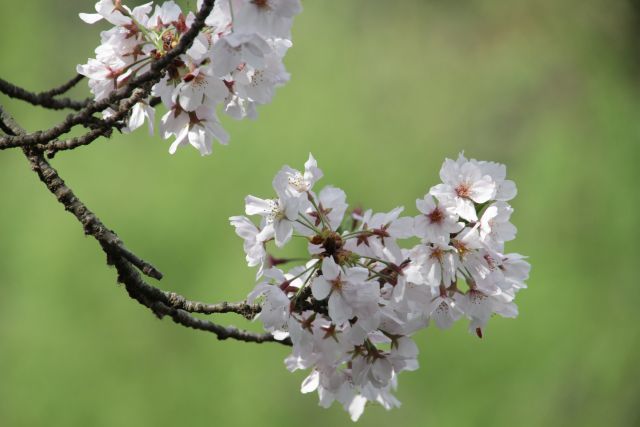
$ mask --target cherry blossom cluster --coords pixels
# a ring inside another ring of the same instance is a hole
[[[447,328],[463,317],[468,319],[470,331],[481,337],[488,320],[494,314],[511,318],[517,316],[517,308],[513,301],[517,292],[524,287],[531,268],[522,255],[504,252],[505,242],[514,239],[517,229],[509,222],[513,210],[507,202],[516,195],[516,185],[506,178],[506,168],[503,164],[467,159],[461,154],[457,160],[446,159],[440,171],[441,183],[431,188],[425,196],[416,201],[418,216],[402,216],[402,206],[381,214],[359,208],[348,210],[345,192],[329,185],[316,193],[314,186],[323,175],[311,154],[302,172],[286,166],[273,179],[274,198],[264,199],[249,195],[246,199],[246,215],[260,218],[259,224],[244,216],[231,216],[230,221],[243,241],[248,265],[258,267],[258,283],[246,300],[261,307],[258,317],[266,329],[280,340],[290,339],[293,350],[284,361],[288,370],[311,369],[301,388],[303,394],[317,390],[321,406],[328,407],[336,400],[347,410],[354,421],[360,417],[367,402],[376,402],[388,410],[401,404],[393,395],[399,372],[418,369],[418,349],[410,336],[433,321],[438,328]],[[278,258],[273,253],[295,238],[307,241],[307,254],[296,258]],[[399,240],[410,239],[421,242],[410,248],[400,247]],[[298,264],[286,271],[279,267],[288,263]]]
[[[206,21],[206,25],[195,40],[192,47],[173,61],[162,80],[153,86],[151,95],[160,99],[169,111],[162,117],[159,132],[165,139],[174,138],[169,150],[172,154],[182,145],[192,145],[203,155],[211,154],[213,140],[227,145],[229,137],[217,117],[218,107],[235,119],[256,118],[256,105],[270,103],[276,88],[290,80],[282,61],[288,49],[292,46],[290,33],[293,17],[301,11],[300,0],[218,0]],[[152,1],[132,10],[118,0],[100,0],[95,4],[96,14],[81,13],[79,18],[91,24],[104,19],[115,27],[101,33],[101,44],[95,51],[96,57],[77,67],[77,72],[89,78],[89,86],[96,100],[101,100],[136,76],[148,70],[152,61],[162,57],[179,43],[181,36],[187,32],[196,18],[192,11],[185,15],[177,4],[170,0],[154,7]],[[142,126],[146,120],[153,135],[155,110],[149,99],[135,105],[129,115],[124,130],[130,132]],[[108,109],[104,114],[107,118],[115,113]],[[198,10],[203,3],[198,0]]]

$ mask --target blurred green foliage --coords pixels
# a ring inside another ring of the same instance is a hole
[[[464,150],[468,156],[504,162],[519,188],[514,219],[520,235],[507,249],[529,255],[533,268],[529,289],[519,294],[520,317],[515,320],[493,318],[482,341],[467,333],[464,322],[445,332],[430,328],[418,335],[421,370],[401,375],[398,395],[404,407],[390,412],[372,406],[359,421],[362,426],[640,426],[640,396],[638,287],[632,266],[637,263],[640,139],[640,52],[635,11],[627,1],[586,0],[492,1],[437,1],[307,0],[294,28],[294,47],[285,60],[293,78],[252,123],[224,119],[233,141],[206,159],[190,148],[168,156],[168,142],[140,131],[59,155],[53,163],[76,192],[137,253],[155,263],[165,274],[161,287],[206,301],[241,300],[253,286],[254,270],[245,267],[241,245],[226,218],[242,212],[245,194],[269,195],[272,175],[285,163],[300,167],[310,151],[318,158],[328,183],[344,188],[352,203],[384,211],[403,204],[415,215],[414,201],[436,182],[441,161]],[[99,248],[40,184],[19,151],[0,152],[0,180],[3,184],[0,223],[0,426],[114,426],[209,425],[304,426],[351,425],[347,415],[338,405],[327,411],[317,407],[317,397],[298,394],[303,373],[289,374],[281,363],[288,350],[281,346],[227,342],[159,320],[125,295]],[[99,26],[84,25],[76,13],[92,11],[93,1],[3,1],[0,6],[0,77],[34,90],[45,90],[66,80],[97,46]],[[0,101],[30,131],[53,125],[64,113],[46,112],[0,96]],[[259,326],[226,316],[220,320],[255,329]],[[89,94],[84,83],[71,94],[79,99]]]

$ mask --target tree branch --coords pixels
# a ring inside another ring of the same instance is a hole
[[[45,144],[56,139],[69,131],[75,126],[83,123],[90,119],[94,114],[115,105],[120,101],[131,96],[134,90],[148,83],[152,85],[156,83],[162,78],[167,67],[180,55],[190,48],[194,40],[205,25],[205,20],[212,10],[215,0],[204,0],[201,8],[197,13],[194,21],[190,28],[181,38],[177,46],[168,52],[161,58],[151,63],[150,70],[132,79],[122,88],[112,93],[107,98],[92,102],[75,114],[70,115],[58,125],[46,130],[22,135],[10,135],[0,138],[0,149],[22,147],[37,144]]]
[[[61,85],[57,87],[51,89],[47,91],[41,92],[41,95],[54,97],[65,93],[77,85],[81,81],[84,79],[84,76],[80,74],[76,74],[73,78]]]
[[[239,314],[251,321],[262,309],[257,305],[251,305],[244,302],[234,303],[223,302],[215,304],[211,304],[195,301],[186,300],[183,296],[172,292],[165,292],[165,295],[172,306],[188,312],[205,314],[224,313],[232,313]]]
[[[50,109],[57,110],[67,109],[80,110],[85,107],[92,100],[77,101],[67,98],[58,99],[54,96],[65,93],[84,78],[80,75],[76,75],[73,79],[60,86],[44,92],[36,93],[28,91],[0,78],[0,91],[11,98],[23,100],[34,105]]]
[[[255,333],[230,326],[223,326],[210,321],[197,318],[188,313],[212,314],[217,313],[238,313],[251,320],[260,311],[260,307],[241,303],[227,303],[213,304],[191,301],[176,293],[163,291],[145,282],[140,275],[138,270],[151,277],[161,279],[162,275],[157,269],[128,250],[118,236],[104,225],[100,219],[81,202],[45,158],[41,149],[37,147],[23,147],[23,151],[33,170],[47,188],[65,208],[82,224],[86,234],[90,235],[98,241],[107,256],[107,263],[115,267],[118,274],[118,282],[124,284],[129,296],[148,308],[159,318],[169,316],[176,323],[186,327],[213,333],[221,340],[232,338],[240,341],[257,343],[274,342],[291,346],[290,339],[278,341],[270,333]],[[25,135],[25,132],[0,105],[0,129],[8,135],[15,136]]]
[[[126,259],[150,277],[160,280],[163,275],[154,266],[136,256],[128,250],[118,236],[104,225],[99,218],[82,203],[60,177],[57,172],[47,161],[40,150],[25,147],[25,153],[31,165],[32,170],[37,173],[40,179],[61,204],[81,223],[86,234],[93,237],[109,252],[113,252]]]
[[[131,96],[120,103],[118,108],[113,115],[106,119],[98,121],[94,124],[95,128],[81,136],[61,141],[55,140],[45,144],[38,144],[38,149],[46,152],[50,159],[59,151],[70,150],[78,147],[87,145],[102,136],[110,137],[113,129],[123,119],[127,116],[133,106],[147,97],[151,90],[151,84],[147,83],[144,88],[134,90]]]
[[[175,295],[166,293],[144,282],[137,271],[127,261],[119,258],[109,260],[116,268],[118,272],[118,282],[123,283],[130,297],[147,307],[159,318],[169,315],[175,323],[191,328],[214,333],[218,339],[223,340],[231,338],[242,341],[255,343],[274,342],[289,346],[292,344],[289,338],[281,341],[276,340],[272,334],[266,333],[255,333],[238,329],[232,326],[222,326],[210,321],[199,319],[190,315],[186,310],[180,308],[180,303],[174,306],[168,296]],[[185,299],[178,295],[179,299]]]

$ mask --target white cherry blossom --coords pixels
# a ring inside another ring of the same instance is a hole
[[[458,216],[455,212],[456,208],[450,201],[446,199],[435,203],[433,197],[427,194],[423,199],[416,200],[417,209],[423,214],[415,217],[414,227],[417,236],[423,238],[426,242],[437,243],[445,243],[449,241],[451,234],[461,231],[464,225],[458,221]]]
[[[484,174],[479,166],[471,162],[467,161],[463,157],[455,161],[446,159],[440,171],[440,176],[443,182],[431,188],[430,193],[440,200],[451,200],[455,206],[455,212],[461,217],[469,221],[477,221],[477,215],[474,203],[482,204],[487,202],[495,196],[496,192],[496,184],[489,174]]]
[[[248,262],[252,248],[269,258],[269,241],[275,240],[275,247],[282,247],[294,234],[307,240],[309,253],[302,255],[301,263],[287,272],[275,269],[267,270],[267,278],[257,285],[249,300],[265,307],[264,324],[279,339],[289,337],[293,348],[284,363],[288,370],[312,370],[301,386],[302,393],[317,391],[322,408],[338,401],[355,421],[361,416],[368,402],[375,402],[389,410],[401,404],[393,395],[400,372],[418,369],[417,350],[412,335],[432,323],[445,330],[462,318],[469,319],[469,330],[481,338],[492,315],[511,318],[519,313],[514,299],[529,277],[530,266],[520,254],[504,254],[505,242],[515,237],[515,228],[508,223],[513,209],[503,200],[497,200],[496,185],[508,190],[504,168],[499,165],[459,157],[457,161],[445,160],[443,179],[449,181],[433,188],[454,191],[459,182],[471,182],[469,196],[462,197],[433,190],[415,205],[422,214],[417,217],[402,217],[402,206],[387,212],[359,209],[348,215],[344,191],[328,186],[316,193],[315,185],[322,174],[314,157],[310,155],[304,172],[285,166],[272,181],[275,199],[261,199],[250,195],[246,200],[246,214],[262,217],[260,228],[243,217],[231,218],[237,232],[243,238]],[[480,219],[472,220],[458,209],[470,203],[470,212],[480,213]],[[408,238],[420,238],[421,242],[404,249],[399,242]]]
[[[299,0],[233,0],[233,4],[235,15],[235,24],[239,32],[255,31],[265,37],[289,37],[292,18],[301,12],[302,8]]]
[[[439,294],[433,298],[427,309],[428,313],[434,321],[437,327],[441,329],[448,329],[464,314],[459,305],[455,300],[455,299],[443,294]]]
[[[202,105],[192,112],[187,112],[182,110],[179,105],[175,105],[173,109],[168,112],[163,116],[160,128],[165,138],[171,136],[175,136],[175,141],[170,145],[169,153],[174,154],[180,146],[190,145],[199,150],[201,155],[206,155],[211,154],[212,150],[213,141],[216,140],[223,144],[227,144],[229,139],[228,135],[221,125],[214,110]]]
[[[337,401],[355,421],[361,416],[368,402],[374,402],[389,410],[401,404],[393,395],[400,372],[418,369],[418,350],[411,336],[432,323],[445,330],[462,318],[469,319],[469,330],[480,338],[493,314],[509,318],[517,316],[516,296],[529,276],[530,266],[520,254],[503,254],[505,242],[516,236],[508,221],[513,209],[503,200],[493,199],[481,202],[468,198],[474,212],[481,212],[480,220],[471,221],[459,215],[454,197],[443,197],[433,201],[431,194],[417,201],[420,217],[441,216],[447,220],[420,223],[421,219],[400,216],[403,211],[401,206],[387,213],[358,209],[348,216],[344,191],[328,186],[315,193],[314,186],[321,175],[314,157],[310,156],[303,173],[287,166],[273,180],[275,199],[247,198],[247,213],[262,216],[260,229],[245,219],[232,219],[247,248],[256,245],[269,256],[269,241],[275,234],[275,222],[285,229],[275,243],[279,247],[294,233],[308,240],[309,255],[302,255],[303,263],[286,272],[271,268],[265,275],[269,277],[258,284],[249,300],[265,306],[265,328],[278,338],[289,337],[292,344],[291,354],[285,359],[285,367],[291,371],[309,368],[311,372],[301,385],[302,393],[318,392],[320,406],[327,407]],[[468,160],[461,156],[456,163],[461,167],[481,167],[497,181],[507,182],[500,165]],[[422,241],[410,248],[401,248],[399,241],[413,237],[420,237]]]
[[[305,164],[305,168],[304,173],[292,168],[288,166],[284,166],[276,175],[273,181],[273,187],[280,197],[306,197],[306,193],[311,190],[314,184],[323,177],[323,172],[317,166],[317,162],[313,156],[309,153],[309,158]]]
[[[99,0],[95,6],[96,14],[80,13],[79,15],[81,19],[87,23],[92,24],[104,19],[114,25],[127,25],[131,23],[131,18],[124,15],[132,13],[126,6],[122,6],[120,0]]]
[[[157,96],[166,109],[175,114],[172,120],[169,113],[162,115],[161,137],[174,139],[170,151],[173,155],[181,145],[194,145],[204,156],[212,153],[212,140],[216,139],[226,145],[228,136],[215,116],[217,107],[236,119],[257,118],[257,105],[269,103],[275,94],[275,89],[290,80],[282,59],[292,44],[289,39],[293,16],[300,12],[299,0],[283,0],[227,0],[215,2],[212,13],[205,19],[205,26],[184,54],[178,56],[169,66],[164,77],[152,87],[150,95],[129,117],[124,130],[132,131],[140,127],[142,118],[147,118],[152,130],[156,106],[151,101],[151,96]],[[195,13],[186,13],[173,1],[167,1],[154,7],[152,2],[131,9],[119,0],[99,0],[95,5],[95,14],[80,13],[80,18],[89,24],[104,20],[114,26],[101,34],[101,42],[95,51],[96,57],[77,67],[77,71],[88,78],[90,88],[96,100],[102,100],[136,77],[150,70],[151,63],[176,47],[182,37],[195,22]],[[181,114],[176,114],[176,103],[182,111],[197,113],[188,119]],[[199,10],[203,2],[199,0],[196,4]]]
[[[272,48],[266,40],[256,33],[233,33],[220,39],[215,45],[211,53],[214,59],[213,66],[213,71],[217,77],[226,77],[239,67],[243,67],[247,65],[257,69],[265,67],[265,57],[272,52]]]
[[[233,216],[229,218],[231,225],[235,227],[236,234],[244,240],[244,250],[246,254],[247,265],[251,267],[260,265],[260,269],[258,273],[258,277],[260,276],[263,268],[266,255],[266,253],[263,242],[258,239],[261,230],[252,222],[247,218],[243,216]]]
[[[359,267],[348,268],[343,271],[330,256],[323,260],[322,267],[322,275],[316,278],[311,286],[313,296],[318,300],[323,300],[329,297],[328,304],[329,315],[334,323],[341,324],[356,316],[364,316],[369,317],[375,315],[378,308],[377,303],[379,296],[379,288],[375,283],[368,280],[369,273],[366,269]]]
[[[509,222],[513,209],[507,203],[499,201],[492,204],[486,208],[481,217],[479,231],[481,240],[498,251],[502,251],[505,242],[512,240],[516,237],[517,228]]]
[[[273,237],[277,246],[281,247],[290,239],[293,233],[293,223],[297,218],[300,211],[300,205],[298,200],[293,198],[287,199],[263,199],[253,196],[248,196],[245,200],[246,207],[245,211],[247,215],[259,215],[263,217],[264,226],[257,238],[261,241],[266,241]]]

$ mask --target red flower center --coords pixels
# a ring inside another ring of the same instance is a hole
[[[431,224],[438,224],[442,223],[444,219],[444,215],[442,211],[437,207],[436,208],[426,215],[428,217]]]
[[[455,189],[455,191],[458,196],[458,197],[465,198],[469,198],[470,196],[470,185],[467,183],[460,183]]]
[[[269,0],[252,0],[251,3],[255,4],[258,8],[269,8]]]

